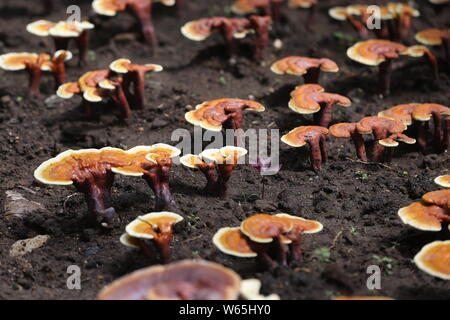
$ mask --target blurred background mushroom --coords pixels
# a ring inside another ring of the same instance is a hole
[[[289,0],[288,5],[291,8],[295,8],[308,9],[308,16],[305,20],[305,26],[306,26],[311,29],[311,28],[315,21],[315,17],[317,13],[317,6],[318,0]]]
[[[310,157],[311,167],[313,170],[317,170],[321,169],[322,165],[327,161],[328,157],[326,147],[326,139],[325,137],[328,133],[328,129],[324,127],[318,126],[300,126],[290,131],[289,133],[282,136],[281,141],[292,147],[302,147],[308,144],[310,148]]]
[[[435,178],[434,182],[439,185],[446,188],[450,188],[450,175],[443,175],[441,176],[437,176],[439,177]]]
[[[441,279],[446,280],[450,280],[450,240],[445,241],[435,241],[424,246],[420,251],[414,258],[414,261],[418,268],[428,274]]]
[[[271,67],[272,72],[282,75],[287,74],[298,76],[303,76],[305,84],[312,83],[319,83],[319,76],[321,71],[328,72],[338,72],[339,68],[337,64],[333,61],[329,59],[325,58],[314,58],[295,56],[290,56],[274,62]]]
[[[427,29],[417,33],[414,38],[420,43],[424,45],[431,46],[443,46],[445,54],[447,63],[450,67],[450,29]]]
[[[94,0],[92,3],[92,7],[97,14],[107,16],[115,16],[118,12],[123,11],[128,8],[132,11],[140,23],[142,34],[144,37],[146,43],[153,46],[157,44],[157,40],[154,28],[152,16],[153,3],[158,2],[166,6],[172,6],[176,4],[174,0]]]
[[[243,157],[247,154],[247,150],[240,147],[226,146],[220,149],[207,149],[198,155],[187,154],[180,158],[180,162],[185,166],[194,169],[199,169],[205,176],[207,180],[207,184],[204,190],[209,193],[223,197],[227,197],[228,187],[228,183],[234,170],[238,163],[239,158]]]
[[[295,112],[301,114],[314,114],[314,123],[319,126],[327,128],[332,120],[334,105],[338,105],[343,107],[347,107],[351,106],[351,100],[344,96],[337,94],[325,92],[324,88],[317,84],[305,84],[297,87],[291,93],[291,99],[289,102],[289,108]]]
[[[392,61],[399,58],[402,55],[407,55],[411,57],[421,57],[426,56],[432,67],[434,77],[437,73],[436,59],[426,47],[418,46],[407,47],[402,44],[385,40],[374,40],[360,41],[347,50],[347,56],[351,59],[359,63],[371,66],[379,66],[379,80],[380,92],[383,96],[387,96],[389,94],[391,86]]]
[[[44,162],[34,171],[34,175],[35,179],[42,183],[52,185],[74,185],[77,190],[84,194],[88,209],[88,217],[90,222],[98,223],[105,227],[109,227],[113,226],[119,221],[111,202],[111,190],[114,180],[114,174],[112,170],[113,166],[123,166],[129,164],[129,158],[126,152],[121,149],[106,147],[101,149],[94,149],[68,150],[51,159]]]
[[[129,223],[126,227],[126,233],[127,237],[121,238],[121,242],[125,245],[133,247],[137,243],[139,248],[143,250],[146,255],[153,257],[151,253],[152,251],[148,244],[148,239],[155,245],[162,263],[166,264],[170,262],[171,258],[171,251],[170,247],[173,231],[173,226],[179,222],[183,221],[183,217],[175,213],[169,212],[153,212],[148,214],[141,216]]]
[[[77,22],[79,21],[65,21],[53,22],[45,20],[39,20],[27,25],[26,30],[30,33],[42,37],[51,37],[54,42],[55,50],[68,50],[70,40],[75,40],[79,53],[79,65],[85,65],[88,51],[90,35],[88,31],[94,29],[95,26],[91,23],[87,21]]]
[[[99,300],[236,300],[240,295],[241,278],[232,270],[216,263],[200,260],[185,260],[164,266],[155,266],[139,270],[116,280],[102,289],[97,298]]]
[[[26,70],[29,75],[29,88],[31,96],[40,96],[40,88],[42,71],[47,71],[51,72],[55,80],[55,86],[57,87],[64,83],[65,79],[65,62],[71,59],[72,55],[70,51],[62,50],[55,52],[53,57],[45,53],[35,54],[37,53],[9,53],[0,55],[0,68],[10,71]]]

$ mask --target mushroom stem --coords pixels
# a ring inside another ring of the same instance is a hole
[[[254,41],[254,58],[260,61],[263,57],[264,50],[268,47],[269,43],[269,35],[270,17],[269,20],[262,17],[256,17],[254,16],[250,17],[250,26],[255,30],[256,37]]]
[[[390,87],[392,70],[392,61],[391,59],[387,59],[379,65],[379,77],[380,93],[384,96],[385,96],[389,95],[390,91]]]
[[[133,83],[134,87],[134,96],[135,108],[140,109],[142,109],[144,105],[145,93],[145,71],[142,69],[129,73],[132,78],[131,82]]]
[[[441,36],[442,41],[442,45],[443,45],[446,57],[447,62],[450,67],[450,32],[443,32]]]
[[[361,161],[363,161],[367,162],[368,160],[366,152],[366,149],[364,140],[361,134],[357,132],[354,133],[350,135],[355,145],[356,152],[358,157]]]
[[[231,57],[238,55],[239,48],[238,44],[238,40],[234,37],[234,29],[231,24],[225,24],[221,26],[221,33],[223,37],[227,47],[228,55]]]
[[[112,95],[112,97],[116,104],[120,107],[121,111],[120,119],[123,123],[124,122],[131,117],[131,110],[122,85],[122,81],[117,81],[117,83],[115,83],[115,87],[114,92]]]
[[[36,97],[40,95],[40,83],[41,79],[42,71],[39,64],[37,63],[33,64],[27,65],[27,70],[29,74],[29,86],[31,95]]]
[[[129,4],[135,15],[138,19],[140,23],[142,33],[147,44],[152,45],[156,45],[156,37],[152,20],[152,1],[134,1]]]
[[[317,137],[317,138],[309,140],[308,143],[310,147],[310,157],[311,167],[315,170],[320,170],[327,157],[325,141],[325,137]]]
[[[377,162],[383,162],[383,158],[385,149],[385,147],[379,143],[379,141],[384,139],[388,136],[386,131],[382,129],[374,128],[373,133],[375,139],[372,154],[372,161]]]
[[[255,241],[248,241],[248,243],[250,247],[253,251],[257,253],[257,258],[260,260],[262,264],[266,265],[269,269],[270,270],[274,270],[278,265],[276,261],[269,255],[267,251],[268,247],[268,244],[253,242]]]
[[[313,83],[317,84],[319,81],[320,72],[320,68],[316,67],[318,68],[310,68],[307,73],[303,75],[304,83],[306,84]]]
[[[287,265],[287,253],[286,248],[280,236],[279,236],[274,239],[277,250],[279,260],[281,265]]]
[[[443,139],[443,134],[442,117],[440,113],[438,112],[434,112],[433,114],[434,128],[434,146],[437,153],[441,152],[443,147],[442,145]]]
[[[207,183],[204,189],[206,192],[214,194],[218,191],[217,179],[215,175],[216,165],[214,164],[206,164],[202,166],[199,166],[199,170],[204,174],[207,180]]]
[[[65,55],[61,55],[61,56],[57,58],[53,61],[52,72],[55,81],[55,85],[56,89],[61,85],[65,83],[65,65],[64,61]]]
[[[149,167],[145,168],[144,175],[143,177],[154,193],[155,197],[155,211],[162,211],[172,207],[176,207],[175,201],[173,199],[169,186],[169,173],[172,162],[169,158],[163,162],[162,161],[157,164],[151,164]]]
[[[323,107],[322,105],[320,112],[316,113],[316,119],[317,117],[316,124],[319,126],[328,127],[332,119],[334,104],[336,103],[333,101],[332,101],[325,103]]]
[[[159,250],[161,259],[163,264],[166,264],[171,262],[171,254],[170,243],[172,239],[172,229],[171,227],[167,229],[169,230],[161,230],[157,237],[155,237],[155,244],[158,249]]]
[[[104,226],[110,226],[116,217],[116,213],[111,203],[111,190],[114,180],[114,174],[107,168],[101,168],[99,167],[93,170],[86,170],[75,173],[74,184],[78,191],[84,194],[87,205],[90,220],[94,222],[100,223]]]
[[[357,32],[358,32],[361,39],[366,40],[370,38],[369,33],[367,29],[364,24],[360,21],[354,18],[352,15],[348,14],[347,15],[347,20]]]
[[[236,165],[236,163],[229,164],[225,163],[223,164],[218,164],[217,167],[218,174],[217,189],[218,195],[223,198],[227,197],[228,186],[228,182],[230,179],[233,171]]]
[[[394,148],[390,147],[391,148],[386,148],[384,152],[384,161],[387,165],[388,164],[391,162],[393,156]]]
[[[399,17],[398,20],[397,31],[398,37],[400,40],[404,40],[408,33],[411,27],[411,22],[412,18],[410,14],[406,12],[402,12]]]
[[[450,116],[447,116],[446,120],[445,118],[445,123],[443,135],[442,146],[442,151],[444,151],[448,149],[450,142]]]
[[[301,261],[302,256],[301,243],[301,238],[302,230],[293,230],[295,231],[291,231],[291,236],[290,234],[289,239],[293,242],[289,245],[290,249],[290,259],[292,264],[294,265],[298,265]]]
[[[84,30],[76,40],[76,42],[78,47],[79,55],[79,59],[78,64],[79,66],[83,66],[87,64],[87,56],[89,43],[90,37],[88,30]]]
[[[427,146],[427,131],[425,127],[425,123],[422,121],[414,121],[414,128],[416,132],[417,142],[418,145],[423,152]]]

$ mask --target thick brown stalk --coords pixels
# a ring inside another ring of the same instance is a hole
[[[140,22],[142,33],[147,44],[152,45],[156,45],[156,36],[152,20],[152,0],[146,1],[134,1],[128,4]]]
[[[83,66],[87,64],[87,56],[89,43],[90,37],[89,32],[85,29],[77,39],[76,37],[76,42],[78,47],[79,55],[79,59],[78,64],[79,66]]]
[[[417,139],[417,143],[421,150],[423,151],[426,149],[427,145],[427,131],[425,127],[425,123],[422,121],[414,121],[414,127],[416,134]]]
[[[154,193],[155,197],[155,211],[161,211],[172,208],[176,207],[176,203],[173,199],[169,186],[169,174],[172,163],[172,159],[161,159],[163,160],[158,160],[158,164],[152,164],[146,167],[144,173],[143,177],[150,187]]]
[[[258,60],[262,60],[265,49],[269,46],[269,30],[270,24],[272,20],[270,16],[264,17],[254,16],[249,17],[250,25],[255,32],[256,37],[254,41],[254,58]]]
[[[332,119],[333,112],[335,101],[331,101],[327,103],[323,103],[323,105],[318,113],[317,120],[317,125],[319,126],[328,127]]]
[[[445,53],[448,66],[450,66],[450,32],[446,32],[448,33],[443,33],[441,37]]]
[[[387,59],[379,65],[379,77],[380,93],[384,96],[386,97],[390,92],[391,81],[392,67],[392,61],[391,59]]]
[[[357,132],[356,132],[352,134],[351,137],[355,145],[356,152],[359,159],[366,162],[368,161],[365,144],[364,140],[362,136],[362,135]]]
[[[254,242],[252,241],[248,241],[248,243],[250,247],[253,251],[257,253],[257,257],[261,262],[263,264],[270,270],[274,270],[278,265],[278,263],[269,255],[267,251],[268,249],[268,244]]]
[[[352,26],[359,34],[359,35],[362,40],[366,40],[370,38],[369,32],[363,23],[352,16],[353,15],[348,14],[347,16],[347,20]]]
[[[291,241],[291,244],[289,244],[290,252],[290,260],[291,264],[299,266],[298,265],[300,264],[302,256],[301,244],[301,240],[302,230],[296,228],[289,233],[288,237]]]
[[[40,83],[41,79],[42,71],[39,64],[35,63],[36,64],[31,64],[27,66],[27,70],[29,74],[29,82],[30,94],[33,96],[40,96]]]
[[[377,162],[383,162],[385,147],[379,143],[379,141],[385,139],[387,136],[387,131],[383,128],[374,128],[373,130],[374,140],[374,144],[372,154],[372,161]]]
[[[278,259],[281,265],[287,265],[287,251],[285,245],[282,240],[280,235],[274,239],[274,245],[276,246],[276,250],[278,254]]]
[[[231,177],[233,171],[236,165],[235,163],[228,164],[224,163],[222,164],[218,164],[217,167],[218,174],[217,189],[218,195],[223,198],[227,196],[228,187],[228,183]]]
[[[216,165],[214,164],[209,164],[205,163],[205,164],[199,166],[199,170],[204,174],[207,180],[207,183],[204,189],[207,193],[214,194],[218,193],[218,187],[217,183],[218,183],[216,175],[215,176],[216,170]]]
[[[114,180],[114,174],[106,167],[98,166],[94,168],[85,169],[76,173],[74,179],[74,184],[78,191],[84,194],[88,209],[89,217],[91,221],[102,224],[102,226],[109,227],[115,224],[117,218],[115,210],[112,206],[111,197],[111,190]]]
[[[411,24],[412,18],[410,14],[406,12],[402,12],[399,17],[398,24],[398,31],[397,29],[399,39],[402,40],[404,40],[406,38],[411,27]]]
[[[326,162],[327,155],[326,152],[325,138],[317,136],[312,139],[308,140],[308,143],[310,147],[310,159],[311,165],[314,170],[320,170],[322,166],[322,164]]]
[[[119,107],[121,111],[120,120],[120,121],[124,122],[131,117],[131,111],[128,100],[127,99],[124,91],[122,85],[121,81],[119,81],[115,84],[115,88],[112,97],[115,102]]]

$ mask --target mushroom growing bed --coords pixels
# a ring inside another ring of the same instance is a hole
[[[349,24],[328,17],[329,7],[349,5],[350,1],[337,0],[321,1],[311,30],[306,29],[307,10],[296,10],[283,6],[280,31],[271,34],[270,44],[261,63],[253,61],[249,42],[243,41],[242,54],[230,62],[222,39],[218,34],[201,43],[184,38],[180,29],[186,22],[206,17],[230,15],[231,0],[187,0],[179,18],[172,7],[154,5],[153,16],[159,45],[153,52],[142,40],[136,19],[128,11],[111,18],[96,15],[92,10],[90,1],[56,1],[52,12],[42,16],[41,1],[16,0],[0,4],[0,54],[12,52],[52,52],[52,39],[39,37],[26,32],[26,25],[40,19],[55,21],[66,19],[66,7],[75,2],[80,6],[83,17],[94,24],[86,66],[78,67],[76,59],[66,62],[66,81],[75,81],[86,72],[104,68],[117,59],[124,58],[139,64],[156,64],[164,67],[163,72],[147,74],[145,78],[145,106],[141,109],[134,109],[125,126],[118,118],[119,109],[112,103],[95,104],[91,120],[84,116],[80,97],[64,100],[54,97],[54,81],[50,75],[42,75],[41,97],[29,97],[27,73],[0,71],[0,267],[0,299],[94,299],[104,286],[129,273],[157,263],[140,252],[121,245],[119,239],[129,222],[154,210],[154,195],[144,180],[117,174],[111,193],[113,206],[121,219],[118,227],[106,230],[87,224],[85,198],[72,187],[44,185],[34,179],[33,172],[40,164],[66,150],[112,147],[128,150],[136,146],[164,143],[175,145],[171,133],[180,128],[194,132],[194,126],[184,119],[186,113],[202,102],[225,98],[253,99],[265,106],[265,112],[246,112],[242,125],[244,129],[280,129],[280,137],[298,126],[312,125],[312,115],[295,113],[288,107],[292,90],[304,83],[302,77],[275,74],[270,67],[276,61],[289,56],[330,58],[339,65],[339,73],[323,72],[319,84],[329,92],[351,98],[351,107],[335,107],[331,124],[357,121],[396,105],[411,103],[432,103],[450,106],[450,66],[446,65],[444,51],[439,47],[429,47],[439,58],[439,83],[435,83],[427,60],[403,58],[393,62],[391,94],[384,98],[377,93],[378,69],[354,62],[346,56],[347,49],[360,39]],[[329,160],[317,171],[310,169],[309,148],[294,148],[280,142],[280,163],[282,167],[278,174],[262,178],[259,171],[248,165],[237,165],[228,184],[228,198],[209,196],[203,192],[205,176],[179,164],[171,167],[170,189],[183,222],[175,226],[171,247],[172,261],[199,258],[221,264],[235,271],[242,279],[257,278],[262,281],[262,294],[277,294],[283,299],[331,299],[338,296],[386,296],[398,299],[450,299],[449,282],[424,272],[414,263],[415,255],[432,242],[450,240],[450,232],[446,222],[439,232],[420,231],[404,224],[396,212],[429,192],[441,189],[434,181],[436,177],[450,174],[450,153],[419,152],[417,145],[402,144],[394,150],[390,164],[358,161],[352,140],[326,136]],[[320,222],[324,226],[322,232],[302,237],[302,263],[268,270],[253,258],[241,258],[222,253],[213,243],[213,236],[221,228],[239,226],[242,221],[257,213],[285,213]],[[403,43],[408,46],[417,45],[413,34],[428,28],[450,28],[450,5],[434,8],[426,1],[417,1],[421,16],[413,19],[411,32]],[[45,236],[46,241],[22,254],[10,254],[11,247],[19,240],[34,238],[39,235]],[[67,286],[68,267],[74,265],[81,269],[81,290],[69,290]],[[381,270],[381,290],[369,290],[367,267],[377,265]],[[372,0],[370,4],[380,4],[384,1]],[[264,178],[264,198],[260,195]]]

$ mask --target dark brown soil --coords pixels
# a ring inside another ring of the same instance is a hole
[[[266,113],[246,115],[244,128],[279,128],[282,134],[297,126],[308,123],[309,118],[295,115],[287,107],[290,91],[303,79],[287,76],[283,77],[272,74],[268,67],[275,59],[290,55],[308,55],[333,58],[342,67],[339,74],[323,75],[321,83],[328,91],[349,95],[355,103],[352,107],[335,111],[335,122],[354,121],[399,103],[430,102],[448,105],[450,92],[449,69],[441,68],[439,85],[433,84],[427,64],[420,60],[408,60],[394,72],[392,96],[382,100],[376,93],[376,70],[352,63],[344,54],[351,42],[336,38],[335,31],[356,38],[353,30],[344,23],[332,22],[326,14],[329,5],[346,5],[346,1],[321,1],[320,12],[313,31],[308,31],[303,24],[305,11],[285,12],[283,29],[278,35],[285,45],[280,52],[271,47],[263,64],[258,64],[245,57],[239,58],[233,66],[228,63],[220,36],[198,44],[182,37],[178,29],[184,22],[201,17],[226,14],[230,0],[202,1],[187,1],[187,7],[182,17],[177,18],[172,9],[155,5],[155,21],[160,43],[154,57],[142,42],[134,18],[125,12],[112,19],[96,16],[90,9],[90,1],[81,1],[82,11],[96,24],[88,67],[78,69],[75,58],[70,64],[68,79],[73,80],[88,70],[106,67],[114,58],[127,57],[136,62],[162,64],[166,71],[151,76],[146,85],[147,102],[144,110],[135,111],[128,126],[119,125],[110,105],[99,106],[96,120],[83,119],[78,99],[68,100],[50,110],[43,101],[54,92],[51,77],[44,78],[42,99],[28,98],[26,73],[0,71],[0,211],[5,206],[5,191],[14,190],[43,205],[43,209],[21,219],[0,217],[0,299],[92,299],[104,285],[120,276],[152,263],[139,253],[124,247],[117,241],[126,224],[137,216],[152,211],[153,198],[150,190],[142,179],[117,176],[113,191],[114,206],[122,219],[122,227],[108,232],[86,226],[84,199],[72,188],[44,186],[33,180],[33,171],[42,162],[67,149],[96,148],[111,146],[124,148],[161,142],[170,143],[171,132],[178,128],[194,129],[184,119],[186,106],[222,97],[254,98],[267,106]],[[276,292],[284,299],[328,299],[340,294],[385,295],[399,299],[450,298],[449,283],[421,272],[411,260],[422,246],[436,239],[449,239],[449,231],[445,226],[440,234],[422,232],[403,225],[397,215],[397,210],[429,191],[438,189],[432,180],[436,176],[450,172],[449,153],[423,155],[413,147],[397,149],[391,165],[385,166],[358,163],[350,141],[329,139],[330,160],[319,174],[309,170],[308,151],[281,146],[282,172],[268,179],[265,200],[258,199],[261,189],[259,172],[248,166],[242,166],[233,174],[229,200],[205,196],[201,190],[204,183],[203,175],[177,166],[172,169],[172,191],[186,223],[176,230],[173,243],[173,259],[201,258],[221,263],[237,271],[243,278],[256,277],[262,279],[264,292]],[[212,235],[221,227],[238,225],[240,221],[254,213],[264,211],[289,213],[321,221],[325,227],[321,233],[304,237],[304,260],[300,269],[280,268],[272,273],[265,271],[252,259],[240,259],[222,254],[211,244]],[[57,1],[53,15],[39,16],[39,1],[15,0],[0,4],[0,52],[51,51],[52,42],[29,34],[24,30],[27,23],[41,18],[56,20],[65,18],[65,8],[74,1]],[[422,17],[414,20],[413,32],[431,26],[450,27],[450,6],[437,13],[424,1],[420,1]],[[10,258],[9,249],[16,240],[34,237],[39,234],[48,234],[51,238],[44,246],[21,258]],[[383,270],[381,291],[371,291],[366,288],[367,266],[378,264]],[[68,290],[66,286],[68,265],[79,265],[82,271],[82,290]],[[331,253],[329,258],[316,252],[320,247]],[[438,49],[434,50],[440,57],[443,53]]]

